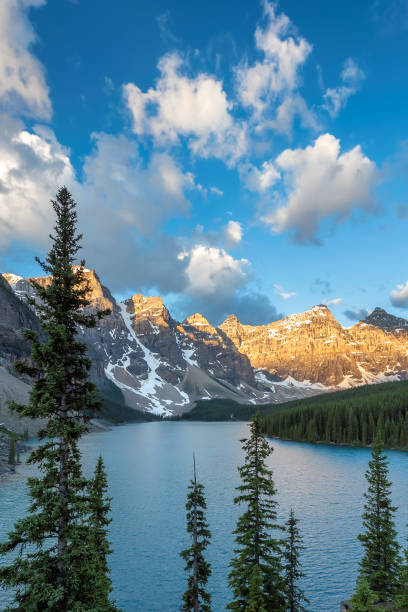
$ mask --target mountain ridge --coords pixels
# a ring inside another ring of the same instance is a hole
[[[85,269],[90,288],[90,309],[111,309],[113,313],[100,321],[96,329],[79,329],[79,336],[86,342],[92,363],[91,376],[100,388],[113,383],[121,392],[125,403],[132,408],[166,416],[180,414],[192,408],[196,400],[222,396],[243,403],[276,403],[323,392],[375,382],[408,378],[408,321],[377,308],[363,320],[349,328],[342,327],[325,304],[319,304],[302,313],[294,314],[266,325],[254,326],[244,324],[232,313],[218,326],[213,326],[201,313],[196,313],[179,322],[173,318],[160,296],[144,296],[138,292],[119,304],[94,270]],[[50,282],[49,277],[25,278],[8,273],[0,275],[0,280],[11,288],[16,298],[23,303],[27,295],[35,298],[34,281],[44,286]],[[6,306],[0,301],[0,311]],[[8,365],[11,372],[11,357]]]

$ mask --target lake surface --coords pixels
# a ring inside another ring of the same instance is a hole
[[[119,606],[126,612],[177,612],[185,586],[184,563],[178,553],[188,545],[185,527],[185,509],[186,491],[192,470],[192,453],[196,454],[199,478],[205,486],[212,541],[207,556],[213,567],[208,589],[213,593],[213,612],[221,612],[231,599],[227,584],[228,565],[234,545],[232,531],[241,511],[232,502],[239,479],[236,467],[242,463],[243,455],[239,440],[248,433],[246,423],[227,423],[155,422],[128,425],[87,436],[81,444],[86,472],[90,473],[100,453],[103,457],[108,471],[113,519],[109,535],[115,552],[111,557],[112,579],[115,587],[114,596]],[[369,449],[307,445],[273,440],[274,451],[269,460],[277,487],[281,521],[285,521],[292,506],[299,520],[306,548],[303,555],[303,569],[307,575],[303,585],[311,604],[308,609],[320,612],[338,612],[340,600],[349,596],[354,586],[361,549],[356,537],[361,530],[362,496],[366,484],[364,475],[370,455]],[[16,518],[24,514],[27,503],[25,480],[31,468],[22,464],[15,474],[0,480],[0,539],[4,539]],[[408,509],[408,454],[389,450],[390,474],[393,485],[393,501],[399,508],[396,521],[402,544],[407,535]],[[0,610],[9,600],[7,593],[0,591]]]

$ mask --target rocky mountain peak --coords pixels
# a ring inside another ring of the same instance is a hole
[[[384,330],[408,329],[408,320],[400,317],[397,317],[387,312],[383,308],[377,307],[364,319],[363,323],[369,324]]]
[[[141,294],[135,294],[130,299],[125,302],[129,311],[133,314],[136,321],[148,320],[155,325],[168,326],[171,319],[169,312],[163,302],[161,297],[157,296],[144,296]]]
[[[183,327],[193,327],[197,329],[197,331],[204,332],[212,334],[216,334],[217,333],[215,329],[208,321],[208,320],[199,313],[194,313],[196,314],[190,316],[183,321]]]
[[[241,324],[238,318],[235,314],[230,314],[223,322],[219,327],[222,329],[226,326],[236,326],[241,325]]]

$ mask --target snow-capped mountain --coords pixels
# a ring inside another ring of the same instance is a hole
[[[333,389],[408,377],[408,322],[377,309],[365,320],[348,329],[343,328],[325,306],[319,305],[306,312],[263,326],[242,325],[233,314],[218,327],[213,327],[199,312],[180,322],[173,319],[160,297],[148,297],[138,294],[118,304],[93,270],[87,270],[92,309],[111,308],[112,314],[101,320],[98,328],[78,330],[86,344],[93,364],[91,376],[102,390],[112,384],[121,392],[124,402],[130,407],[162,415],[179,414],[189,410],[199,398],[224,397],[247,403],[280,402]],[[24,303],[27,295],[36,296],[31,280],[4,273],[0,293],[0,312],[21,311],[25,316],[14,316],[9,325],[18,337],[23,327],[39,326],[35,316]],[[5,329],[0,328],[0,347],[3,357],[3,365],[10,370],[17,351],[4,350]],[[34,279],[41,284],[49,283],[48,277]],[[29,350],[23,342],[20,353]],[[6,291],[6,284],[15,292]]]

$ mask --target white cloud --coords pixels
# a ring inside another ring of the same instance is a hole
[[[228,244],[233,246],[239,245],[242,239],[243,233],[242,225],[238,222],[230,220],[225,228],[225,236]]]
[[[89,209],[89,217],[92,221],[92,209],[102,211],[108,216],[117,215],[128,225],[144,235],[150,235],[165,218],[177,214],[185,215],[190,208],[185,196],[185,189],[193,187],[193,179],[190,173],[185,174],[170,156],[164,153],[154,153],[146,165],[140,157],[136,143],[124,136],[116,136],[103,133],[93,135],[95,145],[92,153],[86,158],[83,169],[84,179],[81,188],[83,198]]]
[[[75,184],[74,171],[69,158],[69,150],[59,144],[52,131],[44,127],[36,126],[32,132],[25,130],[23,124],[19,121],[3,115],[0,120],[0,248],[4,248],[13,240],[22,240],[43,245],[47,242],[49,232],[52,228],[53,213],[50,204],[50,199],[55,193],[57,186],[65,184],[71,186]]]
[[[328,217],[333,217],[338,220],[344,219],[357,207],[368,209],[373,208],[374,204],[373,190],[377,181],[377,170],[374,162],[363,154],[360,145],[347,152],[340,154],[340,141],[330,134],[322,134],[315,142],[304,149],[285,149],[274,162],[283,175],[286,191],[287,201],[277,209],[272,210],[261,219],[276,232],[293,230],[298,241],[303,242],[315,241],[317,231],[321,222]]]
[[[211,192],[220,197],[224,195],[224,192],[215,186],[212,186],[209,188],[210,192]]]
[[[152,135],[156,144],[161,145],[178,144],[180,135],[186,138],[193,153],[202,157],[218,157],[233,163],[243,155],[247,146],[246,130],[245,125],[236,123],[231,114],[232,104],[228,100],[221,81],[203,73],[193,78],[186,77],[182,57],[177,53],[171,53],[161,58],[158,65],[160,76],[155,87],[143,93],[137,85],[130,83],[123,86],[124,97],[133,119],[133,132],[140,135],[147,134]]]
[[[290,133],[294,116],[299,114],[303,122],[309,126],[315,127],[317,123],[313,113],[307,107],[303,99],[296,91],[300,85],[300,71],[312,50],[312,46],[303,37],[292,34],[293,27],[289,18],[283,13],[277,14],[274,5],[265,0],[264,5],[264,11],[267,23],[265,28],[257,27],[255,34],[256,48],[263,53],[264,58],[250,66],[246,63],[239,65],[236,70],[236,85],[239,98],[243,106],[249,108],[254,114],[253,119],[257,124],[258,131],[267,127],[272,127],[282,132]],[[275,117],[270,119],[269,114],[278,109]]]
[[[333,305],[335,306],[340,304],[343,302],[343,298],[332,298],[334,299],[326,300],[324,301],[324,305],[325,304],[328,306]]]
[[[43,65],[31,54],[30,49],[32,45],[36,40],[36,35],[27,17],[27,8],[32,7],[39,7],[45,4],[46,0],[1,0],[0,5],[0,102],[3,108],[10,109],[41,118],[49,119],[51,112],[51,103],[49,97],[49,90],[45,80]]]
[[[84,241],[84,253],[91,265],[102,271],[109,271],[109,281],[116,287],[120,277],[129,276],[129,267],[140,267],[140,258],[144,262],[142,268],[149,267],[152,282],[161,275],[153,267],[166,269],[167,276],[171,277],[168,269],[170,259],[176,266],[179,248],[160,237],[157,247],[158,257],[152,257],[150,240],[156,240],[162,224],[166,218],[189,213],[189,204],[184,191],[191,188],[191,180],[167,154],[155,153],[146,165],[140,157],[135,143],[123,136],[117,137],[105,134],[94,135],[94,151],[85,159],[82,182],[77,181],[69,156],[69,151],[58,142],[50,129],[38,126],[32,131],[26,130],[22,123],[7,116],[0,116],[0,250],[6,248],[14,240],[45,248],[49,245],[48,235],[54,223],[54,216],[50,201],[60,186],[67,185],[77,202],[80,227],[86,237]],[[143,270],[135,276],[146,278]],[[181,284],[175,277],[174,284]],[[140,245],[145,241],[144,251]],[[181,268],[177,276],[182,277]]]
[[[208,296],[217,295],[217,300],[222,295],[231,295],[238,289],[244,286],[248,281],[250,273],[250,265],[247,259],[235,259],[223,249],[201,245],[197,245],[188,252],[181,252],[178,259],[188,261],[185,271],[187,281],[186,292],[195,298],[201,298]]]
[[[403,284],[399,284],[396,289],[391,292],[390,298],[393,305],[398,308],[408,308],[408,280],[405,285]]]
[[[253,192],[263,193],[277,182],[280,178],[280,174],[272,161],[264,161],[260,169],[249,163],[240,165],[239,169],[240,175],[245,187],[249,190]]]
[[[335,88],[331,88],[327,89],[324,95],[325,102],[324,107],[332,117],[336,117],[340,110],[345,107],[350,96],[356,93],[361,83],[365,78],[365,74],[352,58],[348,58],[344,63],[341,78],[343,84]]]
[[[285,291],[281,286],[277,284],[273,284],[275,291],[279,296],[286,300],[296,295],[296,292],[285,292]]]

